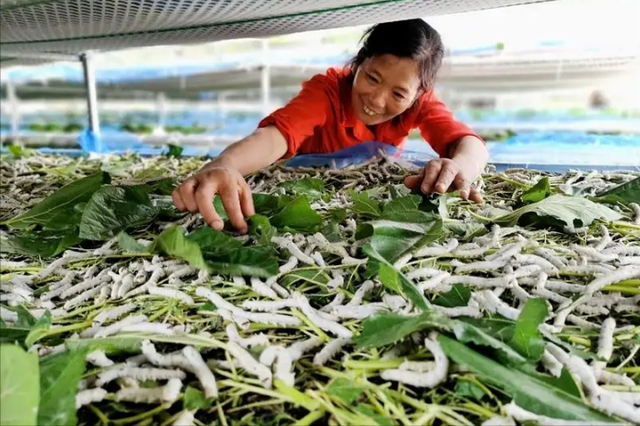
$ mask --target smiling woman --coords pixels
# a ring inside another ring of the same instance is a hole
[[[418,129],[425,140],[441,156],[426,165],[421,174],[406,177],[406,187],[426,193],[459,190],[462,198],[481,202],[481,197],[471,185],[480,174],[487,162],[488,154],[483,140],[466,125],[455,120],[452,113],[433,93],[435,78],[442,62],[444,47],[437,31],[421,19],[376,24],[365,33],[361,48],[345,69],[331,68],[303,83],[301,92],[282,107],[263,119],[254,133],[229,147],[217,158],[175,190],[172,197],[178,209],[200,212],[207,223],[216,229],[222,229],[223,223],[212,204],[213,195],[219,194],[232,225],[242,233],[248,230],[244,218],[255,214],[251,194],[243,176],[259,170],[279,160],[297,154],[330,153],[369,141],[376,141],[396,146],[402,145],[411,130]]]

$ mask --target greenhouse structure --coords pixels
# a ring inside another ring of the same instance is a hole
[[[418,131],[397,147],[375,139],[327,154],[296,154],[246,174],[226,164],[203,170],[225,148],[250,133],[262,118],[299,91],[301,82],[332,67],[344,65],[356,50],[333,46],[273,47],[271,37],[410,19],[540,4],[541,8],[564,0],[0,0],[0,50],[2,109],[0,189],[0,426],[255,425],[640,425],[640,117],[632,105],[621,113],[601,106],[602,99],[581,87],[605,87],[615,79],[631,93],[640,93],[640,53],[631,45],[610,51],[543,46],[521,52],[494,45],[448,50],[435,86],[443,100],[486,141],[490,161],[467,188],[460,170],[447,191],[425,182],[431,172],[461,166],[455,158],[440,158]],[[568,88],[592,99],[593,109],[563,115],[502,112],[499,107],[543,90],[562,96]],[[169,48],[243,39],[256,41],[257,50],[168,64]],[[100,57],[136,48],[168,49],[165,61],[96,67]]]

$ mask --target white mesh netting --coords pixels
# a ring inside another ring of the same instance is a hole
[[[530,3],[537,3],[551,0],[290,0],[83,0],[0,0],[0,45],[3,56],[10,57],[12,52],[44,52],[77,53],[88,50],[110,50],[144,46],[194,43],[248,37],[262,37],[306,31],[370,24],[376,22],[463,12]]]

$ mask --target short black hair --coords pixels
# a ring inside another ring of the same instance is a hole
[[[356,55],[352,58],[348,64],[354,75],[357,69],[366,59],[380,55],[389,54],[403,58],[411,58],[418,63],[422,91],[427,91],[433,88],[438,71],[441,66],[445,52],[445,48],[440,35],[437,31],[422,19],[410,19],[376,24],[368,29],[361,38],[362,46]]]

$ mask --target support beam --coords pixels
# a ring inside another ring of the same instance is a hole
[[[41,52],[3,52],[3,57],[5,56],[10,58],[25,59],[47,60],[54,61],[70,61],[74,62],[78,60],[77,56],[68,54],[47,53]]]
[[[97,93],[96,84],[91,52],[87,52],[80,55],[80,60],[82,64],[85,82],[89,123],[89,129],[95,139],[95,144],[94,149],[99,152],[100,150],[100,131],[99,116],[97,106]]]
[[[261,73],[261,88],[262,110],[263,115],[269,114],[270,103],[271,75],[271,68],[269,64],[269,39],[262,39],[262,49],[263,59]]]
[[[19,123],[20,119],[19,112],[19,100],[16,93],[14,81],[8,80],[6,86],[7,99],[9,103],[10,111],[10,115],[11,129],[10,133],[12,137],[18,136],[19,130]]]

